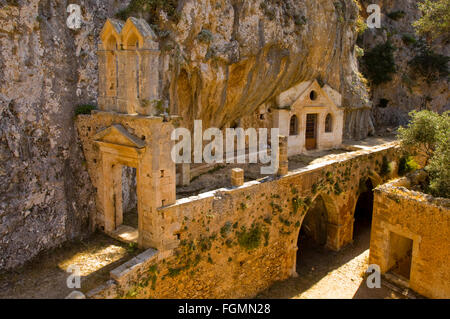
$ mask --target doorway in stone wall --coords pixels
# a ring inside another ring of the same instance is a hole
[[[389,258],[388,263],[389,267],[389,272],[407,281],[411,280],[410,279],[412,260],[413,244],[413,240],[404,236],[398,234],[394,232],[390,232],[389,245]]]
[[[138,218],[137,195],[137,191],[136,168],[123,165],[116,164],[115,170],[118,170],[114,177],[114,195],[115,217],[115,229],[112,235],[117,239],[129,243],[138,243]]]
[[[317,114],[307,114],[306,123],[305,142],[305,146],[307,150],[313,150],[317,148]]]
[[[373,207],[374,196],[373,191],[374,186],[370,178],[361,181],[359,187],[359,194],[355,209],[354,215],[353,236],[353,241],[360,241],[364,242],[368,245],[370,241],[370,234],[372,221]]]

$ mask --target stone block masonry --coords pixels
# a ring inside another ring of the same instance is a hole
[[[431,298],[450,298],[450,236],[450,200],[433,198],[432,196],[409,190],[411,184],[407,178],[403,178],[378,187],[375,191],[370,250],[370,264],[378,264],[383,274],[389,273],[401,277],[409,286],[413,290],[424,296]]]
[[[249,182],[238,188],[218,190],[179,200],[175,204],[157,208],[156,218],[164,222],[159,233],[160,241],[169,243],[148,258],[141,257],[112,272],[112,280],[87,295],[92,298],[242,298],[253,297],[276,282],[287,279],[294,274],[299,233],[305,214],[320,195],[327,209],[326,246],[336,251],[353,241],[353,217],[361,182],[371,178],[375,186],[395,176],[395,172],[385,173],[382,169],[384,158],[392,162],[398,157],[398,147],[393,143],[373,148],[339,155],[336,159],[306,167],[279,177],[269,177],[264,180]]]
[[[232,186],[235,187],[239,187],[243,185],[244,183],[244,171],[243,169],[235,168],[236,169],[232,169],[231,180],[232,178]]]

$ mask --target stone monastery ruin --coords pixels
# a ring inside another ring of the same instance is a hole
[[[397,171],[383,172],[383,164],[387,162],[395,168],[398,148],[395,143],[371,148],[353,148],[331,160],[292,171],[288,169],[288,156],[319,150],[341,148],[344,117],[341,105],[341,95],[328,85],[321,85],[315,80],[300,83],[277,96],[277,107],[271,110],[272,126],[280,129],[279,164],[278,174],[245,183],[243,170],[237,167],[230,172],[232,188],[222,188],[191,197],[176,200],[177,185],[188,185],[191,180],[191,166],[187,164],[175,164],[169,155],[174,143],[171,139],[171,131],[180,124],[175,110],[169,110],[159,103],[158,74],[159,52],[153,31],[143,19],[129,18],[125,23],[111,19],[107,21],[101,34],[101,44],[99,48],[99,110],[77,118],[77,125],[92,182],[97,190],[97,213],[90,217],[91,229],[100,229],[114,238],[136,243],[146,251],[111,272],[111,280],[87,294],[93,298],[136,296],[158,298],[251,297],[275,282],[296,275],[296,263],[300,228],[306,229],[309,237],[319,244],[336,251],[352,242],[354,230],[354,216],[358,200],[371,190],[364,185],[376,186],[395,175]],[[134,169],[136,174],[137,212],[137,228],[124,225],[123,167]],[[268,110],[260,109],[260,117],[264,118]],[[239,125],[245,128],[247,122],[244,118]]]
[[[0,5],[1,54],[0,117],[0,298],[133,299],[191,298],[320,299],[393,299],[450,298],[450,152],[450,116],[447,30],[435,23],[445,16],[448,0],[419,1],[305,0],[75,1],[7,0]]]

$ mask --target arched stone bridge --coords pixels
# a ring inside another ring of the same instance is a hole
[[[233,298],[252,297],[277,281],[284,280],[295,275],[299,230],[306,225],[310,236],[317,242],[332,250],[339,250],[353,241],[354,213],[359,198],[371,192],[371,188],[396,176],[398,148],[395,142],[368,149],[342,154],[335,159],[293,171],[282,177],[250,182],[233,189],[222,189],[179,200],[175,204],[158,208],[156,218],[162,245],[158,250],[150,249],[111,272],[112,281],[88,294],[94,298],[110,297],[173,298]]]

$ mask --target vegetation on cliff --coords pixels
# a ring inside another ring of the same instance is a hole
[[[427,83],[431,83],[441,79],[447,78],[449,74],[448,69],[448,63],[450,59],[449,57],[436,53],[423,41],[419,41],[416,46],[418,48],[419,52],[409,63],[415,76],[420,76],[424,78]]]
[[[418,34],[429,36],[432,38],[436,38],[441,36],[445,36],[450,41],[450,0],[424,0],[418,3],[418,7],[422,12],[423,16],[417,21],[413,24]]]
[[[429,175],[429,183],[423,190],[435,196],[450,198],[450,110],[441,115],[431,111],[425,110],[420,112],[414,111],[410,113],[412,119],[410,123],[407,127],[399,129],[399,137],[401,141],[402,148],[409,153],[425,156],[426,160],[425,170]]]
[[[132,16],[138,16],[145,15],[145,17],[150,23],[155,24],[158,22],[159,15],[161,11],[164,11],[168,17],[174,20],[178,19],[177,9],[178,1],[176,0],[131,0],[130,4],[123,10],[119,12],[116,16],[121,19],[124,20]]]
[[[365,74],[373,85],[378,85],[392,80],[392,76],[396,71],[395,59],[393,54],[396,49],[389,40],[384,43],[380,44],[376,46],[371,50],[365,53],[363,57],[364,66],[364,70]]]

